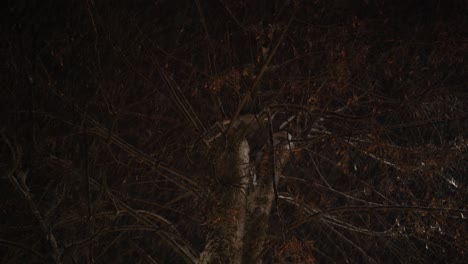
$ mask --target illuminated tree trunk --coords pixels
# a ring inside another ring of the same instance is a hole
[[[221,182],[221,193],[219,193],[219,200],[215,201],[209,221],[210,229],[205,248],[200,257],[199,263],[241,263],[243,250],[243,240],[245,231],[246,211],[246,206],[247,202],[246,195],[248,189],[249,175],[249,143],[244,139],[239,143],[231,142],[218,161],[217,172]]]
[[[249,143],[242,134],[241,140],[228,140],[225,149],[216,162],[216,173],[219,178],[221,190],[216,201],[212,206],[208,221],[209,231],[205,248],[201,254],[198,263],[261,263],[265,240],[271,211],[275,198],[275,186],[281,169],[289,156],[289,145],[280,132],[269,139],[262,138],[265,142],[264,147],[257,153],[252,153],[251,157],[256,157],[255,161],[249,159],[250,148]],[[245,131],[235,133],[246,133]],[[239,134],[235,136],[239,139]]]

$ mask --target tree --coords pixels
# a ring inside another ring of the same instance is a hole
[[[4,83],[1,140],[2,166],[0,252],[4,263],[102,263],[314,263],[393,263],[464,262],[467,258],[467,144],[466,39],[466,5],[461,0],[443,4],[436,1],[389,4],[378,1],[305,1],[227,1],[133,2],[87,1],[64,3],[51,0],[25,4],[11,3],[4,13],[2,57],[8,72],[1,76]]]

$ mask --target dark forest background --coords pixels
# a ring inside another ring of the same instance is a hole
[[[255,113],[275,104],[313,111],[321,123],[314,135],[297,134],[293,156],[285,169],[278,187],[281,197],[271,216],[263,257],[264,263],[467,263],[468,259],[468,104],[468,3],[464,1],[394,1],[372,0],[301,1],[155,0],[112,1],[108,0],[15,0],[4,3],[1,10],[0,169],[0,263],[186,263],[174,244],[183,245],[196,256],[204,249],[208,212],[216,209],[209,197],[215,190],[210,167],[212,153],[202,147],[203,137],[216,122]]]

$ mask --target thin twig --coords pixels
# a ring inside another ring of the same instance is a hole
[[[16,155],[21,153],[17,146],[15,150],[11,143],[2,131],[2,137],[4,141],[8,146],[10,150],[12,159],[14,165],[7,174],[7,177],[16,188],[20,192],[30,208],[31,212],[36,219],[39,223],[40,228],[45,238],[49,243],[51,250],[51,254],[56,264],[62,264],[61,255],[56,238],[52,231],[50,227],[46,222],[33,200],[29,188],[25,183],[25,179],[27,172],[19,170],[19,157]],[[14,175],[15,174],[22,174],[19,181]]]
[[[86,113],[61,92],[55,89],[50,90],[55,94],[75,111],[95,127],[87,130],[87,132],[97,135],[119,147],[130,155],[137,159],[141,162],[156,169],[164,177],[169,181],[185,189],[190,190],[196,195],[199,188],[198,184],[194,181],[183,175],[164,163],[144,153],[140,150],[127,142],[102,125],[97,121]],[[169,176],[163,172],[165,172],[172,176]]]
[[[3,245],[18,248],[29,252],[43,259],[45,258],[45,256],[33,249],[28,247],[25,245],[15,242],[3,239],[0,238],[0,244]]]
[[[241,111],[244,107],[246,103],[250,100],[252,95],[255,95],[256,92],[270,63],[272,59],[276,54],[278,49],[287,33],[292,22],[295,16],[291,15],[287,25],[273,49],[270,53],[267,59],[263,65],[252,86],[247,92],[240,103],[233,117],[231,122],[226,130],[225,134],[229,134],[232,127],[234,123],[233,121],[237,120]]]

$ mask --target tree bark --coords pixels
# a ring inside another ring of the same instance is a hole
[[[265,127],[257,126],[255,130],[239,129],[228,138],[222,152],[217,159],[215,172],[219,180],[215,201],[211,206],[211,212],[208,218],[209,231],[207,235],[207,242],[204,250],[201,254],[198,263],[262,263],[262,256],[272,208],[275,198],[275,187],[284,163],[289,159],[291,145],[287,140],[288,134],[284,132],[270,133],[270,137],[261,136],[253,138],[249,137]],[[250,146],[262,143],[264,147],[251,155],[256,157],[255,162],[249,159]],[[248,137],[248,141],[244,136]]]
[[[215,205],[209,218],[210,230],[207,237],[207,242],[204,251],[202,252],[198,263],[241,263],[243,252],[243,241],[245,230],[247,195],[246,197],[250,175],[249,164],[249,144],[244,138],[238,145],[234,141],[221,156],[218,162],[217,170],[221,181],[222,188]]]

